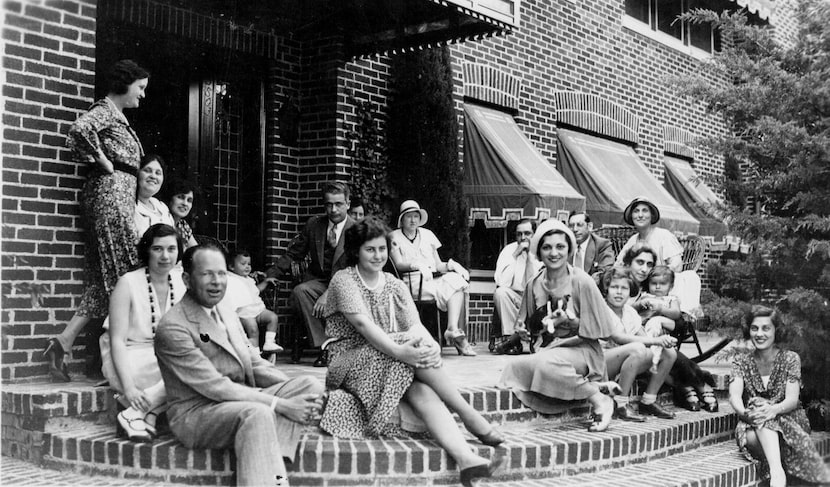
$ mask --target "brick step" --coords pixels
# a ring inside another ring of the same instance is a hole
[[[688,487],[705,485],[725,487],[757,486],[760,482],[754,464],[748,461],[738,450],[733,440],[701,447],[701,448],[614,469],[565,477],[531,478],[509,481],[482,481],[481,485],[497,487],[590,487],[601,485],[624,487]],[[830,458],[830,432],[813,433],[814,441],[820,453],[826,459]]]
[[[498,449],[509,455],[509,463],[501,478],[506,479],[557,475],[570,475],[610,468],[686,451],[730,439],[737,417],[723,404],[724,411],[715,414],[680,411],[674,420],[651,419],[641,424],[614,421],[608,432],[588,433],[583,422],[541,418],[523,422],[511,422],[501,427],[508,440]],[[163,437],[151,444],[138,444],[115,438],[111,425],[89,425],[43,435],[43,464],[47,467],[99,475],[194,484],[228,484],[232,482],[233,454],[228,451],[186,449],[171,437]],[[457,482],[457,470],[453,460],[433,441],[401,439],[363,440],[341,440],[309,430],[301,441],[298,460],[291,468],[290,478],[293,485],[384,485],[450,483]],[[492,456],[493,449],[482,445],[469,436],[471,446],[476,447],[483,456]]]

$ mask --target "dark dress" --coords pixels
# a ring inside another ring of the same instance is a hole
[[[810,426],[805,412],[800,403],[797,408],[764,423],[762,427],[778,432],[781,439],[782,462],[785,470],[788,474],[810,482],[830,482],[830,474],[810,437]],[[744,404],[748,406],[753,398],[763,398],[773,405],[782,402],[785,396],[787,382],[801,382],[801,369],[800,358],[796,352],[779,350],[774,360],[767,387],[764,387],[755,359],[750,352],[737,355],[733,363],[732,378],[742,378],[744,382],[743,398]],[[769,468],[764,458],[753,458],[746,447],[747,430],[754,427],[739,420],[736,430],[736,439],[739,447],[750,460],[758,461],[761,476],[765,478],[769,476]]]
[[[72,151],[77,161],[91,166],[81,194],[81,212],[86,228],[84,282],[84,291],[77,315],[93,318],[107,317],[109,296],[119,277],[138,265],[134,219],[136,191],[136,174],[143,151],[140,142],[124,116],[105,98],[94,103],[89,111],[79,117],[69,130],[67,145]],[[98,150],[102,151],[115,167],[113,174],[106,174],[93,159]]]
[[[347,320],[344,313],[355,313],[367,315],[398,344],[408,341],[412,336],[406,331],[420,322],[417,311],[407,288],[401,281],[388,274],[383,275],[385,281],[372,290],[368,288],[354,267],[349,267],[336,273],[329,285],[325,311],[327,336],[339,340],[329,346],[329,363],[326,382],[329,398],[320,425],[324,431],[341,438],[360,438],[384,436],[407,436],[406,431],[420,432],[418,419],[408,407],[399,408],[401,400],[414,378],[413,367],[377,350]]]
[[[555,289],[548,289],[544,282],[544,269],[527,285],[519,313],[518,323],[525,323],[537,308],[545,304],[549,296],[572,296],[569,305],[579,320],[578,335],[583,341],[578,346],[560,347],[543,349],[534,354],[519,356],[508,362],[499,381],[499,387],[511,389],[525,406],[543,413],[555,413],[563,409],[563,401],[584,400],[599,391],[596,382],[606,379],[604,355],[599,340],[610,336],[616,318],[604,300],[592,278],[586,272],[568,265],[570,279]]]

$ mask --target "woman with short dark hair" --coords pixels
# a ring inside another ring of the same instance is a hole
[[[751,349],[734,357],[729,390],[729,401],[740,419],[736,428],[736,439],[739,447],[750,460],[759,462],[760,478],[769,478],[770,487],[786,486],[787,474],[812,483],[821,484],[830,482],[830,472],[819,455],[810,436],[810,425],[804,410],[799,403],[799,394],[801,386],[801,362],[797,353],[782,349],[786,328],[773,309],[762,306],[753,306],[744,326],[744,337],[751,343]]]
[[[155,329],[165,312],[181,299],[185,292],[181,269],[177,264],[182,256],[182,243],[174,228],[165,224],[155,224],[144,233],[137,246],[138,254],[143,266],[122,276],[118,281],[110,299],[109,316],[104,325],[105,331],[100,340],[104,375],[108,380],[111,387],[120,393],[119,401],[128,408],[118,414],[118,426],[130,439],[138,441],[150,441],[155,434],[155,420],[166,400],[166,394],[154,350]]]
[[[467,429],[487,446],[496,446],[504,441],[503,436],[478,413],[460,394],[442,368],[441,349],[421,323],[412,298],[404,283],[382,270],[388,259],[390,228],[377,217],[368,216],[346,230],[344,246],[348,267],[336,273],[328,287],[328,298],[324,312],[326,320],[326,335],[336,341],[329,346],[329,362],[326,383],[330,394],[320,425],[323,430],[339,438],[356,438],[405,435],[426,429],[440,446],[444,448],[459,467],[461,485],[469,486],[474,479],[491,476],[504,458],[498,455],[490,462],[474,453],[460,431],[450,411],[456,412]]]
[[[131,60],[123,60],[116,63],[107,74],[108,95],[93,104],[69,129],[67,144],[78,163],[88,166],[87,179],[80,195],[81,215],[85,222],[84,291],[78,310],[60,335],[49,339],[43,354],[49,364],[49,371],[54,381],[71,381],[63,359],[79,333],[92,318],[104,318],[107,314],[109,297],[119,277],[137,264],[135,241],[138,237],[134,220],[136,185],[139,162],[144,153],[142,145],[123,113],[124,108],[138,108],[148,83],[149,73]]]

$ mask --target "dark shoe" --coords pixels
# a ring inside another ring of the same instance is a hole
[[[645,415],[651,415],[659,418],[666,419],[672,419],[675,417],[674,413],[669,412],[662,408],[657,403],[647,404],[640,403],[638,409],[640,414]]]
[[[718,412],[719,408],[718,402],[714,395],[714,391],[709,390],[709,391],[704,390],[701,393],[702,402],[701,407],[702,409],[712,413]]]
[[[506,455],[502,452],[497,452],[488,465],[480,465],[461,470],[460,473],[460,483],[466,487],[472,487],[472,482],[477,479],[484,478],[489,478],[506,464]]]
[[[696,392],[694,388],[690,386],[684,387],[675,387],[675,403],[679,406],[694,412],[700,411],[700,403]]]
[[[510,347],[505,350],[505,354],[508,355],[521,355],[523,352],[523,346],[521,342],[514,344]]]
[[[314,367],[327,367],[328,365],[328,350],[322,350],[320,354],[313,364]]]
[[[615,417],[619,419],[624,421],[635,422],[645,422],[646,419],[635,411],[629,403],[624,406],[618,407],[615,412]]]
[[[488,433],[482,435],[474,434],[482,444],[493,447],[495,447],[499,445],[505,441],[503,434],[496,428],[492,427]]]
[[[47,345],[43,352],[43,356],[47,361],[49,365],[49,372],[54,382],[70,382],[71,379],[68,373],[68,369],[63,360],[65,352],[59,341],[55,338],[50,338],[47,343]]]

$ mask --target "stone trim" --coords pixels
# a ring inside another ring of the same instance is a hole
[[[664,152],[694,159],[695,157],[695,150],[691,144],[695,141],[696,137],[694,134],[687,130],[667,124],[663,126],[664,140]]]
[[[485,64],[465,62],[463,68],[464,89],[463,94],[465,98],[482,101],[488,104],[506,108],[518,113],[521,87],[520,80],[504,71]]]

